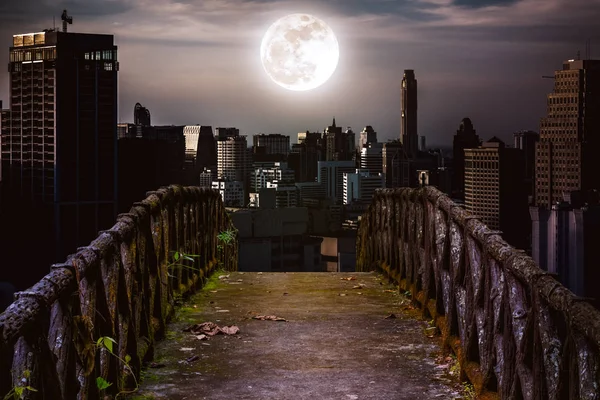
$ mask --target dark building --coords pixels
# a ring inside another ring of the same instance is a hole
[[[549,209],[553,204],[562,202],[564,194],[574,191],[587,191],[600,188],[600,173],[598,173],[598,154],[600,154],[600,75],[600,60],[571,60],[563,62],[563,70],[555,71],[554,90],[547,97],[547,116],[542,119],[540,125],[540,137],[536,147],[535,205]]]
[[[277,134],[258,134],[253,136],[253,151],[255,154],[276,155],[282,155],[287,156],[290,151],[290,137],[285,135]]]
[[[345,161],[352,160],[355,155],[355,134],[349,127],[346,131],[342,131],[342,127],[337,126],[334,117],[332,125],[327,127],[323,135],[325,142],[325,161]]]
[[[419,139],[417,127],[417,81],[415,78],[414,70],[405,70],[402,82],[401,113],[401,141],[407,154],[410,159],[417,157],[418,153],[418,149]]]
[[[52,30],[38,33],[14,35],[9,57],[10,107],[2,111],[1,152],[3,191],[3,227],[13,215],[43,213],[46,217],[28,227],[27,236],[20,238],[15,235],[1,244],[8,246],[7,252],[16,249],[11,243],[21,241],[27,244],[29,248],[37,248],[36,254],[50,254],[50,261],[62,260],[80,246],[86,245],[97,236],[98,231],[108,228],[113,224],[117,209],[117,75],[118,68],[117,51],[112,35],[69,33]],[[53,236],[42,235],[43,243],[32,243],[29,236],[35,226],[46,223],[53,228]],[[30,280],[35,281],[48,271],[48,259],[27,262],[42,270],[26,274]]]
[[[525,159],[525,182],[528,196],[533,196],[535,177],[535,152],[536,144],[539,139],[539,133],[532,131],[520,131],[515,133],[514,134],[514,147],[523,150]]]
[[[494,137],[477,148],[465,149],[465,208],[481,219],[489,228],[501,231],[503,239],[513,246],[520,249],[529,249],[529,243],[528,204],[525,183],[524,153],[521,149],[507,148],[500,139]]]
[[[383,166],[383,172],[385,176],[386,184],[386,188],[409,187],[410,185],[410,162],[402,144],[399,140],[394,141],[389,141],[383,144],[382,158]]]
[[[464,149],[478,148],[481,144],[481,141],[475,130],[471,121],[469,118],[464,118],[461,123],[453,139],[453,168],[452,191],[452,197],[460,200],[464,200],[465,180],[465,156]]]
[[[173,126],[144,127],[144,136],[137,138],[123,138],[118,140],[119,150],[119,213],[127,212],[133,203],[145,197],[146,192],[154,190],[162,186],[173,184],[186,184],[184,167],[185,153],[185,140],[181,127]]]
[[[600,207],[597,190],[588,193],[574,192],[565,195],[561,203],[553,205],[550,209],[531,207],[532,229],[532,257],[545,270],[557,274],[561,282],[578,296],[594,298],[596,307],[600,306],[597,284],[600,279],[600,255],[595,248],[600,241]]]
[[[151,126],[151,119],[150,112],[147,108],[143,107],[140,103],[136,103],[134,109],[134,125],[143,126]]]
[[[316,132],[307,132],[298,133],[298,143],[292,145],[291,151],[288,157],[288,166],[295,171],[295,182],[315,182],[317,178],[318,172],[317,166],[319,161],[325,161],[322,133]]]
[[[377,132],[371,127],[373,126],[366,126],[360,133],[359,146],[358,144],[359,150],[359,151],[363,148],[368,147],[369,144],[373,143],[377,143]]]

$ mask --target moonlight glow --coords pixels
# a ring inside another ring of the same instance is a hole
[[[326,82],[333,74],[337,66],[339,58],[339,49],[337,40],[331,28],[318,18],[307,14],[291,14],[276,21],[268,30],[263,38],[260,51],[262,64],[266,72],[275,83],[287,89],[297,91],[304,91],[316,88]]]

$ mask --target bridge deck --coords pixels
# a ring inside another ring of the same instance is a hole
[[[406,297],[393,291],[379,275],[372,273],[241,273],[237,272],[224,279],[212,278],[204,289],[186,302],[171,325],[167,338],[158,344],[155,356],[155,366],[146,371],[137,398],[150,399],[345,399],[399,399],[458,398],[460,387],[439,362],[440,352],[438,339],[425,335],[426,322],[415,320]],[[183,331],[187,326],[211,320],[220,326],[235,325],[241,329],[237,335],[217,335],[205,341]],[[251,319],[258,315],[274,315],[285,318],[286,322]],[[384,318],[392,313],[398,318]],[[352,276],[357,280],[342,280]]]

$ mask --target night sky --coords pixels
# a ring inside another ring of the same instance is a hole
[[[485,140],[495,135],[510,140],[513,131],[525,129],[538,130],[539,120],[545,113],[545,95],[552,89],[552,80],[540,78],[560,68],[563,61],[585,53],[585,40],[591,39],[592,58],[600,57],[600,0],[386,0],[271,1],[215,0],[20,0],[0,2],[0,65],[6,65],[13,34],[35,32],[52,27],[54,14],[58,27],[63,7],[75,18],[69,31],[114,34],[119,49],[120,79],[119,109],[121,122],[132,122],[134,104],[138,101],[151,110],[153,124],[195,124],[239,127],[242,134],[279,133],[291,135],[294,143],[298,131],[323,130],[335,115],[338,124],[358,132],[366,125],[372,125],[382,140],[398,138],[400,130],[400,85],[404,69],[414,69],[419,85],[419,134],[427,136],[428,144],[449,144],[462,118],[470,117],[480,136]],[[259,51],[262,37],[274,20],[294,12],[313,14],[331,26],[340,44],[340,63],[332,78],[319,88],[304,92],[291,92],[273,83],[262,69]],[[8,106],[8,75],[4,66],[0,73],[0,99]]]

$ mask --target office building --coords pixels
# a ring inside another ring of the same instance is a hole
[[[317,182],[302,182],[300,183],[294,183],[298,190],[298,206],[302,207],[307,205],[304,200],[311,199],[325,199],[325,188],[321,183]]]
[[[360,133],[359,146],[358,144],[359,151],[363,148],[368,147],[369,144],[373,143],[377,143],[377,132],[375,132],[371,125],[365,127]]]
[[[245,201],[246,197],[244,189],[244,182],[239,181],[235,181],[224,179],[219,179],[212,182],[212,189],[218,191],[222,198],[223,202],[226,207],[237,207],[241,208],[245,206]]]
[[[371,174],[370,171],[362,169],[356,169],[355,173],[344,173],[343,194],[343,205],[350,205],[356,203],[364,204],[366,205],[371,203],[376,190],[385,187],[385,180],[382,173]]]
[[[238,128],[232,127],[218,127],[216,128],[215,129],[215,136],[217,140],[224,140],[231,137],[236,137],[240,136],[240,133]]]
[[[461,123],[453,139],[453,168],[452,191],[452,197],[459,200],[464,200],[465,182],[465,149],[477,148],[481,145],[481,141],[475,130],[471,121],[469,118],[464,118]]]
[[[272,155],[277,154],[287,156],[290,151],[290,137],[285,135],[277,134],[258,134],[253,136],[253,147],[254,153],[262,153],[258,150],[261,148],[264,148],[263,152],[268,155]]]
[[[43,32],[14,35],[9,52],[9,72],[10,104],[8,109],[2,110],[1,157],[3,181],[15,207],[28,203],[35,207],[42,205],[51,211],[56,243],[56,260],[61,260],[80,246],[86,245],[97,236],[99,230],[109,228],[116,216],[117,206],[117,75],[119,68],[117,48],[111,35],[72,33],[48,30]]]
[[[410,161],[401,142],[397,140],[394,141],[389,141],[383,144],[382,155],[382,162],[383,172],[386,182],[385,188],[410,187]]]
[[[536,206],[550,209],[553,204],[562,202],[564,194],[574,191],[587,191],[600,188],[600,175],[598,171],[598,154],[600,154],[600,85],[600,60],[568,60],[563,63],[563,68],[554,72],[554,91],[547,95],[547,115],[541,120],[539,141],[536,146],[536,170],[534,200]]]
[[[600,207],[597,190],[588,193],[574,192],[566,194],[561,203],[552,205],[550,209],[538,207],[531,207],[532,231],[532,258],[544,269],[557,275],[560,281],[576,295],[595,299],[595,305],[599,305],[597,283],[600,278],[600,254],[595,248],[600,240]]]
[[[371,142],[361,149],[360,156],[360,168],[365,169],[374,174],[381,173],[383,172],[383,143]]]
[[[326,197],[331,199],[336,203],[341,203],[343,199],[343,174],[355,172],[356,167],[354,161],[318,161],[318,182],[322,184],[324,188]]]
[[[524,157],[523,151],[519,149],[507,148],[500,139],[494,137],[477,148],[464,150],[465,154],[465,208],[478,217],[490,228],[494,230],[501,230],[503,238],[510,244],[521,249],[527,249],[529,239],[527,219],[528,215],[528,207],[527,196],[524,185],[525,180]]]
[[[514,139],[514,147],[523,150],[525,159],[525,180],[528,196],[533,196],[535,177],[535,154],[536,144],[539,139],[539,135],[536,131],[521,131],[513,133]]]
[[[246,136],[229,136],[217,140],[217,174],[219,179],[224,179],[234,181],[248,182],[250,174],[251,162],[247,148],[247,141]]]
[[[418,157],[418,147],[419,139],[417,125],[417,81],[415,77],[414,70],[404,70],[401,93],[401,141],[404,147],[406,153],[409,159]]]

